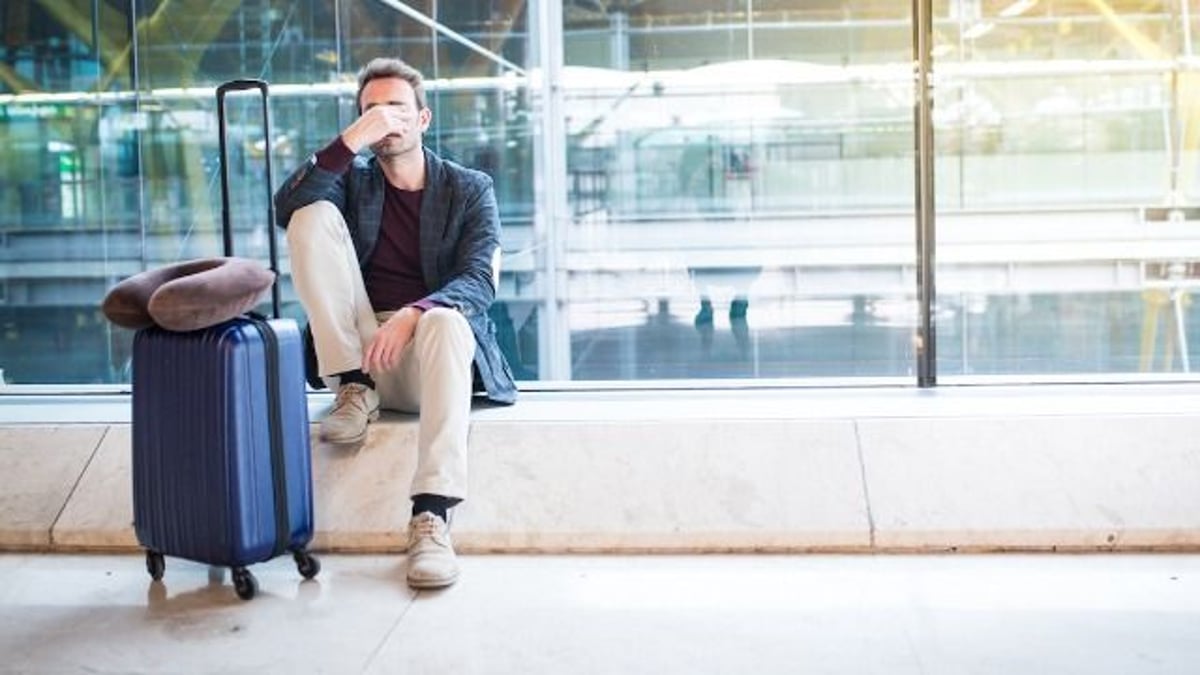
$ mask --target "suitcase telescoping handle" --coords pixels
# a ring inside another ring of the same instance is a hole
[[[254,79],[237,79],[220,84],[216,89],[218,117],[224,256],[233,256],[233,232],[230,214],[229,171],[225,98],[229,92],[251,89],[257,89],[261,93],[262,109],[262,122],[264,135],[265,185],[268,208],[267,224],[270,262],[270,269],[275,275],[275,281],[272,286],[272,311],[275,318],[280,318],[280,291],[277,246],[275,228],[275,214],[272,191],[273,183],[271,165],[271,133],[268,104],[268,86],[265,81]]]

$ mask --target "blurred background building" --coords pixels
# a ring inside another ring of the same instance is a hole
[[[504,227],[503,275],[493,316],[516,375],[527,382],[721,380],[914,383],[919,316],[914,3],[874,0],[461,0],[5,0],[0,7],[0,364],[8,384],[128,384],[131,333],[109,326],[97,309],[107,287],[133,273],[169,262],[220,253],[220,207],[214,86],[228,78],[255,77],[271,83],[273,136],[266,142],[253,99],[234,99],[232,160],[238,255],[266,257],[268,230],[263,155],[272,153],[276,182],[354,119],[354,72],[372,56],[400,56],[425,72],[434,119],[427,142],[438,153],[494,176]],[[933,0],[931,61],[935,240],[928,253],[936,271],[936,370],[945,382],[1001,377],[1147,380],[1180,377],[1200,358],[1200,317],[1191,294],[1200,277],[1200,4],[1197,0]],[[303,316],[285,282],[286,313]]]

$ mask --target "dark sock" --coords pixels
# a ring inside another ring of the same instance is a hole
[[[359,383],[365,385],[372,389],[376,388],[372,378],[368,375],[364,373],[359,369],[355,369],[335,374],[340,384]]]
[[[412,496],[413,505],[412,510],[412,515],[415,516],[421,513],[430,512],[440,517],[443,521],[447,521],[447,513],[449,509],[462,501],[462,499],[433,494],[423,493]]]

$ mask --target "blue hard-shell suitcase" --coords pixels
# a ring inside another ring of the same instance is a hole
[[[317,563],[305,550],[313,534],[310,448],[300,332],[292,320],[260,321],[238,318],[198,332],[176,333],[152,327],[135,334],[133,356],[133,454],[134,524],[138,540],[148,551],[147,563],[152,577],[161,578],[164,554],[232,568],[238,596],[253,597],[257,583],[245,567],[291,550],[304,576],[315,576]]]
[[[232,568],[237,595],[248,600],[257,593],[257,582],[246,566],[291,551],[301,574],[310,579],[319,571],[319,561],[305,550],[314,532],[310,446],[301,333],[293,319],[279,319],[278,282],[273,289],[274,320],[247,315],[199,331],[175,332],[155,327],[139,330],[134,339],[132,401],[134,527],[139,543],[147,549],[147,569],[154,580],[162,579],[167,555]],[[228,171],[225,147],[224,97],[228,91],[255,88],[262,93],[264,128],[269,139],[266,83],[240,79],[217,87],[218,115],[221,137],[223,217],[226,256],[232,255],[232,235],[228,211]],[[271,269],[278,270],[274,232],[270,236]],[[268,201],[271,183],[269,158],[266,171]],[[268,228],[273,230],[273,214],[268,206]]]

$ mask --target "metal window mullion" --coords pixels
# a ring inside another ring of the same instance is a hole
[[[138,0],[129,0],[128,24],[130,44],[130,83],[133,93],[133,110],[134,128],[137,135],[136,149],[137,157],[138,229],[138,259],[143,269],[149,269],[147,239],[148,235],[147,220],[148,207],[146,189],[146,183],[149,178],[146,174],[145,151],[144,147],[148,124],[144,129],[140,118],[142,110],[142,97],[140,74],[140,45],[138,39]]]
[[[919,319],[915,343],[918,387],[925,388],[936,386],[936,336],[933,309],[936,300],[935,271],[935,253],[934,146],[933,141],[931,72],[932,0],[913,0],[913,61],[915,73],[915,159],[916,165],[915,188],[917,290]]]
[[[566,139],[563,92],[560,86],[564,59],[562,3],[546,0],[529,3],[529,11],[533,18],[538,77],[527,80],[537,91],[539,129],[535,137],[535,202],[537,206],[534,217],[535,249],[544,252],[538,258],[542,264],[544,283],[540,285],[541,295],[539,326],[539,380],[571,380],[569,322],[563,308],[566,296],[567,276],[565,261],[567,231],[570,221],[567,200]]]

